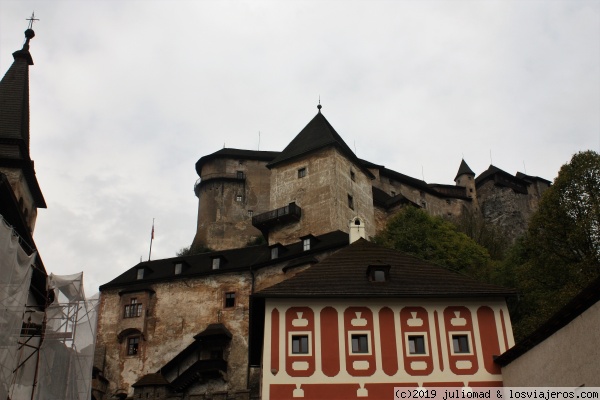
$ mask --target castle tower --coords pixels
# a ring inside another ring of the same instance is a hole
[[[30,232],[33,232],[37,215],[37,208],[46,208],[46,204],[35,174],[34,164],[30,157],[29,94],[29,66],[34,64],[29,49],[29,42],[36,35],[32,29],[27,29],[25,33],[26,39],[22,49],[13,53],[14,62],[0,82],[0,173],[4,175],[10,184]]]
[[[207,247],[215,250],[220,250],[242,247],[262,236],[260,231],[252,225],[252,217],[269,210],[270,172],[265,165],[279,153],[266,151],[255,151],[225,148],[202,158],[196,163],[196,170],[199,176],[194,188],[195,193],[198,198],[198,212],[197,231],[191,247],[192,253]]]
[[[364,223],[367,237],[375,234],[374,214],[371,181],[374,177],[362,164],[321,112],[321,105],[317,114],[277,157],[266,165],[271,171],[270,212],[254,217],[254,223],[268,238],[269,244],[287,244],[310,235],[315,236],[337,230],[349,232],[348,221],[358,216]]]

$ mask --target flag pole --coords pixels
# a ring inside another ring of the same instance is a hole
[[[151,237],[149,253],[148,261],[150,261],[151,257],[152,244],[154,237],[154,217],[153,220],[151,233]]]

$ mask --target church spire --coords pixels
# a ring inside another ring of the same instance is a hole
[[[31,197],[30,202],[31,208],[45,208],[46,204],[37,180],[33,164],[30,155],[30,119],[29,96],[29,66],[34,64],[29,50],[30,42],[36,33],[31,29],[33,22],[38,20],[33,15],[28,19],[29,25],[25,33],[25,42],[20,50],[13,53],[14,62],[0,81],[0,146],[3,150],[0,154],[0,172],[10,169],[11,171],[20,170],[28,188],[23,193],[29,192]],[[13,185],[17,185],[17,181],[11,183],[16,193],[20,191]]]

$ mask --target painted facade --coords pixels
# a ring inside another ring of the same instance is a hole
[[[379,399],[393,396],[393,387],[447,387],[502,386],[501,368],[493,362],[493,357],[501,354],[513,345],[512,329],[504,299],[481,302],[466,300],[459,301],[367,301],[299,301],[268,300],[266,307],[262,399],[284,399],[293,398],[316,399],[345,399],[356,398]],[[300,337],[306,337],[308,342],[306,354],[299,354],[292,345]],[[467,349],[456,348],[452,341],[464,339]],[[356,341],[366,337],[366,349],[356,347]]]

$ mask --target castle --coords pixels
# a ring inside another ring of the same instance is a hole
[[[384,227],[388,219],[404,206],[413,206],[450,219],[478,216],[514,235],[522,232],[550,181],[518,173],[515,177],[493,166],[477,177],[463,159],[458,169],[454,185],[429,184],[356,157],[322,113],[320,104],[316,115],[282,152],[224,149],[200,158],[195,167],[200,178],[194,186],[199,202],[197,232],[189,254],[161,260],[141,262],[101,287],[93,398],[246,399],[323,398],[381,398],[398,384],[425,386],[502,385],[502,376],[492,357],[508,350],[514,343],[505,297],[515,294],[511,290],[477,282],[393,250],[366,241]]]
[[[243,150],[226,148],[200,158],[196,165],[199,178],[194,187],[195,193],[199,200],[197,232],[191,247],[192,253],[206,247],[216,250],[237,248],[253,242],[262,235],[271,243],[288,244],[308,234],[317,235],[337,230],[348,232],[347,221],[358,215],[364,221],[367,237],[374,236],[399,209],[408,204],[422,208],[431,214],[458,221],[462,218],[478,216],[486,223],[499,227],[513,239],[523,233],[530,217],[536,209],[543,192],[551,183],[544,179],[519,173],[513,176],[492,165],[478,177],[462,159],[455,178],[455,185],[430,184],[357,157],[321,112],[320,104],[317,114],[281,152]]]

